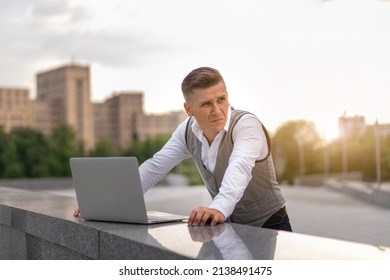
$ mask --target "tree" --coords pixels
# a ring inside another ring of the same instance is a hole
[[[390,136],[386,136],[388,137],[383,137],[381,140],[381,168],[382,180],[385,181],[390,181]]]
[[[292,183],[295,176],[304,174],[309,174],[319,172],[320,167],[317,163],[319,158],[319,154],[318,150],[321,140],[317,132],[313,123],[305,120],[293,120],[282,124],[277,130],[272,140],[272,152],[275,158],[275,163],[279,179],[280,180]]]
[[[123,152],[123,156],[134,156],[138,158],[139,164],[150,158],[163,147],[170,137],[171,136],[167,134],[163,134],[152,138],[149,138],[144,141],[136,141],[131,144],[128,149]],[[173,173],[181,174],[185,175],[188,179],[190,185],[198,185],[203,183],[200,175],[192,159],[187,159],[183,161],[177,166],[170,171]]]
[[[6,147],[8,143],[8,136],[5,132],[2,126],[0,126],[0,177],[2,177],[6,166],[5,162],[3,158],[4,156],[4,152],[6,151]]]
[[[112,141],[109,139],[104,139],[96,143],[95,149],[89,154],[92,156],[98,157],[102,157],[113,156],[114,154],[114,150]]]
[[[145,139],[147,140],[141,141],[134,141],[122,154],[125,156],[135,156],[138,160],[139,163],[141,163],[152,157],[157,152],[165,145],[165,143],[169,140],[170,136],[169,134],[163,134],[153,137]]]
[[[25,177],[24,168],[22,164],[21,165],[21,160],[19,156],[17,146],[15,142],[11,140],[7,144],[5,150],[2,155],[2,160],[4,164],[3,177],[6,178],[14,178]]]
[[[83,156],[84,151],[79,148],[83,146],[76,138],[76,135],[72,127],[67,124],[61,124],[53,130],[49,138],[50,148],[50,154],[48,155],[49,171],[52,176],[59,177],[68,177],[71,175],[69,163],[69,158],[77,156]]]
[[[48,175],[46,162],[45,162],[49,147],[46,138],[38,131],[28,128],[17,128],[12,131],[8,137],[4,152],[2,154],[2,160],[4,168],[3,177],[13,178],[18,177],[43,177]]]

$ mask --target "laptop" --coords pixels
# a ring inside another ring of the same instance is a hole
[[[140,180],[138,161],[135,157],[74,157],[70,159],[70,164],[78,205],[80,209],[80,216],[86,220],[93,220],[117,222],[144,224],[151,224],[186,220],[189,217],[156,211],[147,212]]]

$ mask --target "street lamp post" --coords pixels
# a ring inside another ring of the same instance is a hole
[[[380,144],[380,137],[378,120],[376,120],[375,127],[375,137],[376,155],[376,171],[377,187],[379,190],[381,183],[381,164],[380,149],[381,151]]]
[[[345,132],[344,131],[342,138],[342,165],[343,175],[343,179],[346,180],[347,178],[346,179],[348,168],[347,150],[347,136]]]
[[[302,176],[305,175],[305,163],[304,146],[304,142],[302,138],[298,137],[296,137],[296,140],[298,148],[299,166],[300,175]]]

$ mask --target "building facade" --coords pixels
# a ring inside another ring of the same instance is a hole
[[[124,92],[114,92],[111,97],[107,99],[102,103],[94,103],[94,128],[96,132],[96,142],[100,141],[104,139],[108,139],[112,141],[115,146],[122,148],[126,147],[134,140],[138,139],[137,135],[138,135],[136,123],[137,117],[144,114],[143,109],[143,92],[139,91],[128,91]]]
[[[127,91],[115,92],[102,103],[91,103],[90,74],[89,66],[71,64],[38,73],[36,77],[37,85],[37,97],[34,101],[29,98],[29,89],[17,88],[0,88],[0,125],[7,132],[19,127],[31,127],[47,135],[55,128],[62,124],[69,124],[75,131],[77,138],[85,143],[85,147],[89,150],[93,149],[96,143],[104,139],[110,140],[119,149],[127,148],[135,139],[141,141],[159,134],[172,133],[176,128],[187,116],[184,111],[172,112],[165,114],[145,114],[144,109],[144,93],[140,91]]]
[[[89,66],[76,65],[72,64],[51,70],[43,72],[37,74],[37,99],[35,104],[34,111],[37,115],[35,126],[38,130],[46,132],[64,123],[68,124],[74,128],[76,135],[79,140],[83,140],[87,149],[93,149],[95,142],[94,138],[93,113],[93,109],[90,97],[90,71]],[[43,112],[47,112],[49,121],[45,123],[39,121],[43,115]]]
[[[366,128],[365,117],[363,116],[355,115],[357,116],[348,117],[344,112],[344,116],[339,117],[338,123],[339,127],[339,132],[340,138],[343,138],[352,136],[357,133],[362,133],[364,132]]]
[[[140,115],[137,119],[137,130],[138,136],[140,140],[144,140],[155,135],[172,133],[182,121],[184,121],[187,116],[184,110],[180,111],[170,112],[166,114],[156,114]]]
[[[370,130],[374,133],[378,133],[378,136],[383,136],[385,137],[390,136],[390,124],[381,124],[377,123],[373,124],[366,124],[364,115],[363,117],[358,115],[349,117],[345,114],[339,118],[339,128],[340,138],[346,138],[355,136],[357,134],[362,134],[368,130]]]
[[[0,126],[2,126],[5,132],[9,133],[12,129],[22,127],[31,127],[33,122],[32,117],[32,107],[31,102],[29,96],[29,90],[24,88],[0,88]]]
[[[142,141],[159,134],[163,134],[172,133],[176,128],[186,117],[186,112],[172,112],[165,114],[154,115],[152,114],[145,114],[144,109],[144,95],[142,91],[126,91],[122,92],[115,92],[107,99],[102,103],[94,103],[94,121],[96,142],[100,141],[104,139],[108,139],[113,142],[115,146],[122,148],[127,148],[132,142],[137,140]]]

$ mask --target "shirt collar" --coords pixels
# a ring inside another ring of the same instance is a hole
[[[203,133],[203,132],[200,127],[195,118],[191,126],[193,132],[197,137],[199,139],[202,137]],[[230,124],[231,114],[231,110],[232,110],[230,106],[229,106],[227,114],[227,120],[223,129],[223,130],[227,132],[229,128]]]

